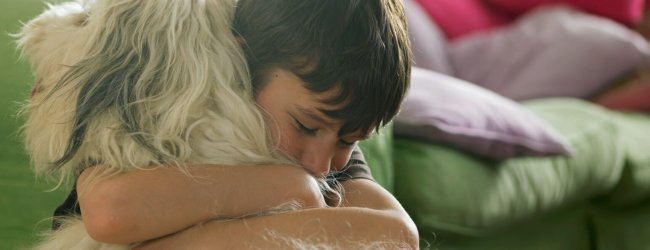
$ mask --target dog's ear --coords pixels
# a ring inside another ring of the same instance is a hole
[[[72,39],[83,35],[80,32],[85,23],[88,14],[84,7],[82,2],[68,2],[57,5],[48,5],[46,11],[24,25],[19,33],[13,35],[17,40],[18,47],[21,51],[22,57],[27,58],[31,65],[37,82],[39,86],[35,86],[35,90],[44,90],[46,86],[50,86],[52,82],[56,82],[57,77],[61,77],[63,72],[67,70],[66,65],[71,65],[79,61],[80,49],[82,39]]]
[[[30,56],[38,56],[40,49],[48,44],[52,44],[63,45],[56,42],[62,40],[69,41],[71,33],[84,25],[87,15],[82,3],[78,2],[69,2],[58,5],[48,5],[47,9],[41,14],[24,25],[19,33],[14,35],[18,40],[18,46],[26,57],[27,56],[33,63],[40,63],[40,60],[34,60]]]

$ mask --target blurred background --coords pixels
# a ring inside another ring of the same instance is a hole
[[[18,31],[22,22],[26,22],[44,10],[46,6],[43,1],[35,0],[0,0],[0,249],[16,249],[26,247],[35,241],[37,234],[50,226],[50,221],[45,219],[52,215],[53,210],[65,197],[67,190],[63,188],[52,192],[48,191],[55,186],[55,182],[50,182],[34,177],[28,158],[25,153],[19,129],[23,120],[16,115],[20,106],[29,96],[33,80],[29,66],[25,61],[21,60],[14,41],[10,35]],[[59,1],[48,1],[54,3]]]

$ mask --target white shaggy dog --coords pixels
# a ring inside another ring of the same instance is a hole
[[[37,79],[31,99],[25,110],[29,116],[25,125],[26,145],[38,174],[59,177],[59,184],[79,173],[85,167],[100,164],[108,167],[98,178],[162,164],[182,168],[190,164],[234,164],[287,163],[274,155],[263,117],[254,104],[245,60],[230,29],[234,11],[234,0],[82,0],[50,7],[38,17],[26,24],[19,35],[19,46],[31,63]],[[36,249],[122,249],[130,247],[97,243],[89,237],[80,219],[69,219]]]

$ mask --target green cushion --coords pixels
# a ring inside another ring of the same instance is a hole
[[[594,236],[598,249],[634,250],[643,249],[650,249],[650,199],[643,203],[640,203],[635,206],[626,208],[604,208],[606,207],[595,208],[590,211],[592,218]]]
[[[618,126],[625,151],[625,164],[619,184],[603,199],[607,203],[600,203],[590,211],[593,222],[595,238],[599,249],[619,249],[624,250],[647,249],[650,245],[650,187],[650,141],[650,114],[637,114],[616,112],[614,121]]]
[[[557,129],[570,143],[576,151],[572,157],[520,157],[501,162],[494,162],[478,158],[449,147],[407,139],[395,139],[395,193],[423,232],[446,233],[468,235],[481,235],[488,231],[541,214],[581,203],[612,188],[619,178],[623,163],[623,153],[616,128],[611,119],[610,113],[591,104],[571,99],[555,99],[528,103],[527,107]]]
[[[624,206],[633,205],[650,197],[650,114],[615,113],[614,121],[619,129],[625,152],[625,165],[619,185],[607,196],[606,200],[609,205]]]
[[[461,250],[567,250],[590,249],[590,233],[585,218],[586,210],[584,206],[578,206],[551,213],[499,230],[495,230],[487,234],[479,236],[472,236],[446,237],[442,235],[424,234],[421,235],[422,245],[422,249]],[[616,248],[602,248],[605,249],[618,249]]]
[[[379,133],[374,134],[367,140],[361,142],[360,146],[366,160],[377,183],[381,185],[390,192],[393,192],[393,175],[394,177],[393,168],[393,141],[392,126],[390,123],[389,125],[381,129]]]

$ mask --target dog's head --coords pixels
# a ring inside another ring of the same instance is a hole
[[[35,80],[30,99],[25,111],[29,114],[25,127],[26,145],[38,172],[45,171],[57,158],[62,156],[65,151],[70,136],[76,98],[78,91],[73,89],[73,84],[58,85],[58,92],[55,88],[70,68],[69,66],[74,65],[80,61],[83,56],[83,50],[86,41],[80,38],[84,36],[84,28],[88,13],[81,2],[70,2],[59,5],[50,5],[47,10],[23,26],[19,36],[18,45],[23,55],[31,64]]]
[[[25,128],[27,148],[39,173],[60,170],[65,175],[73,173],[86,165],[103,164],[119,171],[156,164],[191,163],[249,163],[267,161],[273,157],[269,148],[262,117],[254,106],[245,60],[230,29],[234,11],[234,0],[88,0],[52,6],[42,14],[25,25],[20,35],[19,44],[25,56],[31,61],[37,82],[27,109],[28,119]]]

